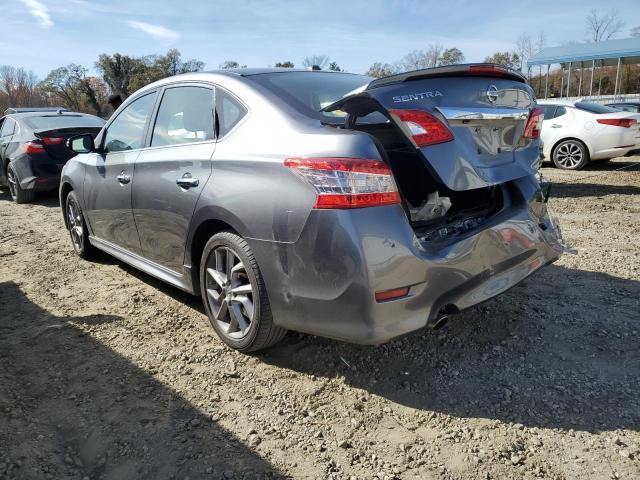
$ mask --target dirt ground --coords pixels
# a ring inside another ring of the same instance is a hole
[[[77,259],[64,229],[56,196],[40,196],[33,205],[14,205],[6,192],[0,195],[0,479],[137,479],[264,478],[577,479],[640,478],[640,156],[591,167],[579,173],[543,168],[543,174],[556,183],[549,206],[560,219],[566,238],[577,250],[500,297],[460,315],[439,332],[419,332],[381,347],[356,346],[294,333],[268,352],[246,357],[229,350],[214,336],[198,300],[106,256],[92,263]]]

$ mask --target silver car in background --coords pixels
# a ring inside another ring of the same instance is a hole
[[[227,345],[245,352],[272,346],[290,329],[357,343],[379,344],[426,326],[439,327],[448,316],[498,295],[559,257],[562,249],[535,175],[538,169],[542,112],[536,106],[532,91],[519,73],[494,65],[474,64],[424,70],[378,79],[343,73],[281,69],[250,69],[180,75],[146,86],[126,100],[96,138],[80,134],[68,143],[78,155],[64,166],[60,190],[65,222],[78,255],[89,258],[96,248],[194,295],[201,295],[213,328]]]

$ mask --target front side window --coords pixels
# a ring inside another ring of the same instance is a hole
[[[214,139],[213,96],[213,90],[205,87],[186,86],[169,88],[164,92],[155,123],[151,142],[151,146],[162,146],[189,143]]]
[[[247,110],[241,103],[228,93],[218,87],[216,94],[216,108],[218,127],[218,135],[220,138],[225,136],[234,126],[238,124],[243,117],[247,114]]]
[[[155,92],[136,99],[123,110],[109,126],[105,136],[104,147],[107,153],[131,150],[143,147],[143,137],[146,123],[152,111],[155,99]]]
[[[557,106],[555,105],[541,105],[540,108],[542,108],[544,113],[544,120],[550,120],[556,117],[558,115],[554,112],[556,112]]]

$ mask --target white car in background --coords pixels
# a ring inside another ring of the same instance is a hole
[[[580,170],[593,160],[607,160],[625,155],[631,151],[640,148],[640,114],[625,112],[603,105],[580,101],[576,102],[541,100],[537,104],[544,112],[541,135],[544,144],[543,153],[545,159],[550,160],[560,169]]]

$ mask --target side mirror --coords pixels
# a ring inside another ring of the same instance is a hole
[[[93,135],[89,134],[82,134],[80,135],[74,136],[68,139],[66,143],[67,147],[74,152],[79,154],[82,153],[89,153],[95,151]]]

